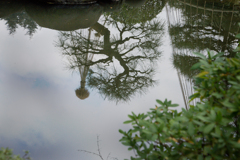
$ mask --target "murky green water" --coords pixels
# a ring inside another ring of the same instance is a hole
[[[6,0],[0,2],[0,147],[8,147],[14,149],[15,153],[22,154],[22,150],[29,150],[33,159],[38,160],[54,159],[58,160],[75,159],[101,159],[95,155],[77,151],[85,150],[97,153],[97,135],[99,135],[101,152],[105,159],[111,151],[111,156],[120,159],[129,158],[133,153],[117,141],[121,138],[118,129],[128,129],[128,125],[123,125],[123,121],[127,120],[127,115],[132,112],[145,112],[155,106],[155,100],[168,98],[182,107],[188,107],[187,98],[192,92],[192,78],[195,73],[189,69],[198,59],[191,54],[197,51],[205,53],[208,48],[216,52],[225,52],[225,56],[233,56],[232,50],[238,45],[235,36],[239,31],[238,23],[240,19],[238,8],[209,3],[200,2],[191,0],[181,1],[173,0],[169,1],[149,0],[145,2],[126,1],[126,3],[119,1],[109,3],[103,2],[80,5],[54,5]]]

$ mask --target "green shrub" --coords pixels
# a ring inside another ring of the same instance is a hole
[[[0,153],[0,160],[31,160],[30,156],[29,158],[28,155],[28,151],[25,151],[25,155],[22,157],[21,157],[18,155],[13,155],[13,153],[11,149],[7,148],[1,148]]]
[[[128,150],[134,150],[136,156],[130,158],[133,160],[139,160],[143,159],[148,160],[166,160],[186,160],[190,159],[197,160],[217,160],[221,159],[232,160],[239,159],[240,155],[240,75],[240,53],[237,53],[235,57],[231,58],[227,58],[223,56],[223,53],[215,54],[212,52],[208,52],[208,56],[198,53],[194,54],[201,59],[192,68],[201,70],[200,72],[195,78],[195,93],[189,98],[192,100],[196,98],[200,98],[200,102],[195,106],[190,106],[189,110],[182,109],[181,113],[171,108],[179,106],[167,100],[163,101],[157,100],[158,105],[156,108],[150,109],[150,112],[136,115],[132,111],[132,114],[127,116],[131,119],[123,123],[132,123],[132,129],[126,132],[119,130],[119,132],[124,135],[120,140],[121,144],[128,146]],[[238,47],[235,51],[240,51]]]

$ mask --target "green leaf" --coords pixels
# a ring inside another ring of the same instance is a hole
[[[205,122],[209,122],[209,119],[206,117],[201,116],[197,116],[197,118]]]
[[[149,126],[149,122],[148,122],[145,120],[139,120],[139,125],[141,125],[147,127]]]
[[[165,105],[167,105],[168,102],[166,98],[165,101],[162,103]]]
[[[195,76],[198,77],[202,77],[210,73],[206,71],[204,71]]]
[[[207,160],[212,160],[211,156],[208,156],[204,159]]]
[[[153,134],[152,133],[151,131],[144,129],[141,131],[149,135]]]
[[[223,105],[230,108],[234,108],[236,107],[227,100],[224,100],[226,101],[222,102]]]
[[[119,132],[122,134],[126,133],[120,129],[119,128]]]
[[[135,113],[133,111],[132,113],[133,117],[137,117]]]
[[[211,58],[214,59],[215,59],[215,58],[223,56],[225,53],[223,52],[219,52],[221,53],[218,53]]]
[[[216,117],[216,122],[219,122],[217,123],[221,122],[222,118],[222,113],[219,111],[218,110]]]
[[[205,125],[204,124],[204,123],[201,122],[196,120],[193,120],[194,124],[201,126]]]
[[[211,147],[209,146],[204,146],[203,154],[204,153],[206,155],[211,151]]]
[[[162,101],[157,99],[156,101],[158,104],[163,105],[163,102]]]
[[[210,116],[213,121],[217,120],[216,119],[216,114],[214,110],[211,110],[210,112]]]
[[[158,117],[157,116],[156,121],[159,122],[160,124],[164,123],[164,121]]]
[[[132,115],[128,115],[129,118],[133,120],[135,119]]]
[[[130,145],[130,141],[125,141],[120,143],[124,144],[122,145],[129,146]]]
[[[198,98],[200,95],[200,93],[195,93],[189,97],[190,101],[188,102],[190,102],[196,98]]]
[[[203,157],[203,155],[198,155],[198,156],[197,160],[204,160]]]
[[[240,34],[237,34],[235,37],[239,39],[240,39]]]
[[[232,51],[236,52],[240,51],[240,47],[235,47],[237,48]]]
[[[215,133],[219,138],[221,135],[221,131],[218,125],[217,127],[216,125],[215,129]]]
[[[201,58],[202,59],[206,59],[206,57],[202,54],[198,52],[195,52],[192,54],[196,55],[196,56]]]
[[[129,121],[125,121],[124,124],[132,123],[134,121],[132,120],[127,120]]]
[[[200,59],[199,62],[206,67],[209,67],[210,66],[208,62],[205,60]]]
[[[222,102],[223,105],[227,107],[229,107],[229,109],[233,112],[239,111],[238,106],[236,106],[233,104],[228,101],[230,100],[224,100],[226,101]]]
[[[222,98],[224,96],[220,93],[216,92],[211,94],[217,98]]]
[[[208,59],[212,59],[213,55],[214,57],[215,52],[211,50],[207,52],[208,54]]]
[[[158,133],[161,133],[165,125],[163,124],[165,123],[161,123],[161,124],[158,128]]]
[[[168,107],[178,107],[180,105],[176,104],[172,104]]]
[[[176,121],[180,121],[185,122],[189,120],[187,117],[183,116],[180,116],[175,118]]]
[[[208,124],[204,129],[203,131],[206,135],[207,134],[214,128],[215,124],[216,123],[212,123]]]
[[[195,128],[192,122],[190,122],[187,127],[188,127],[188,132],[190,136],[193,136],[195,131]]]
[[[193,70],[200,69],[201,63],[197,62],[199,63],[195,63],[191,68],[191,70]]]
[[[240,143],[232,141],[229,141],[229,143],[233,145],[234,148],[239,148],[240,150]]]
[[[151,137],[152,142],[153,141],[157,140],[158,136],[159,135],[155,134]]]
[[[151,123],[149,125],[149,130],[152,132],[157,132],[157,126],[156,128],[155,124]]]

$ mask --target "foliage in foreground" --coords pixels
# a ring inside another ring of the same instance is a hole
[[[128,146],[130,150],[134,150],[136,157],[131,157],[132,160],[139,160],[143,159],[148,160],[166,160],[186,159],[207,160],[216,160],[220,159],[231,160],[239,159],[240,155],[240,75],[240,52],[234,58],[228,58],[222,57],[223,53],[215,54],[213,52],[209,52],[207,57],[199,53],[194,54],[200,58],[199,62],[192,67],[201,71],[195,78],[196,83],[195,88],[196,93],[189,98],[191,99],[200,98],[200,102],[195,106],[191,106],[189,110],[182,109],[181,113],[170,108],[179,106],[167,100],[163,101],[157,100],[158,106],[145,114],[137,114],[128,115],[130,120],[123,122],[126,123],[131,123],[133,128],[126,132],[119,130],[119,132],[124,135],[120,140],[122,144]],[[236,48],[238,52],[240,51],[240,48]]]
[[[0,151],[0,160],[30,160],[32,159],[28,156],[29,152],[27,151],[25,151],[25,155],[22,157],[21,157],[18,155],[13,155],[13,153],[11,149],[7,148],[1,148]]]

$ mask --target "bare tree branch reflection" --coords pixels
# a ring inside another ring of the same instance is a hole
[[[117,102],[122,101],[128,101],[136,93],[143,93],[149,87],[154,85],[156,81],[153,79],[155,62],[157,61],[161,54],[159,50],[161,43],[161,38],[163,34],[163,23],[157,20],[148,21],[144,23],[133,25],[118,22],[106,16],[105,15],[104,22],[108,27],[112,27],[117,30],[117,34],[111,35],[110,31],[105,26],[98,23],[93,26],[88,30],[81,30],[69,32],[60,32],[59,36],[59,40],[56,45],[62,49],[62,54],[69,57],[70,67],[72,69],[79,69],[83,66],[89,69],[87,77],[82,77],[81,78],[81,82],[85,78],[88,86],[93,89],[98,89],[100,93],[103,97]],[[93,57],[89,58],[89,53]]]

